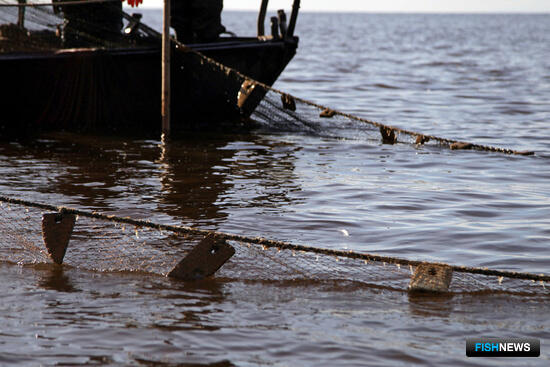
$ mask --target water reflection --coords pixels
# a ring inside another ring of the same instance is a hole
[[[150,288],[157,296],[159,300],[163,300],[163,304],[167,302],[170,306],[170,311],[158,319],[152,326],[158,329],[166,331],[195,330],[206,330],[213,331],[218,330],[222,327],[216,320],[223,317],[220,310],[221,306],[217,306],[225,303],[227,298],[230,294],[226,288],[224,283],[214,278],[208,278],[195,281],[182,281],[170,279],[168,283],[163,282],[156,284],[151,284]]]
[[[162,205],[158,210],[176,217],[192,219],[194,223],[214,224],[218,225],[228,217],[228,208],[270,208],[290,204],[292,200],[289,192],[299,190],[295,171],[296,152],[300,149],[293,144],[264,138],[253,134],[245,135],[214,135],[208,134],[171,142],[160,146],[159,173],[161,188],[159,201]]]
[[[300,180],[295,172],[298,155],[302,148],[294,143],[286,141],[280,137],[258,136],[249,141],[236,141],[224,149],[235,149],[234,159],[226,163],[230,173],[228,178],[233,184],[233,190],[222,198],[226,206],[267,210],[274,208],[283,209],[291,204],[299,204],[301,199],[296,198],[296,193],[301,191]]]
[[[55,200],[59,203],[141,218],[150,218],[154,212],[159,219],[188,224],[218,226],[227,219],[229,208],[271,208],[285,206],[293,202],[292,193],[301,190],[295,172],[297,153],[301,148],[290,142],[253,134],[197,134],[163,144],[159,141],[102,136],[80,135],[64,133],[50,133],[39,139],[18,144],[0,143],[2,154],[0,165],[5,175],[4,186],[17,193],[25,186],[25,197],[36,201],[51,201],[51,194],[62,197]]]
[[[55,264],[48,264],[48,268],[44,269],[44,273],[39,281],[38,285],[48,290],[52,290],[60,292],[80,292],[80,289],[77,289],[72,283],[71,279],[64,272],[63,267]]]
[[[448,318],[451,314],[453,310],[453,294],[449,292],[440,294],[434,293],[410,292],[408,295],[409,305],[409,309],[412,315],[424,317],[431,317]]]
[[[158,210],[163,213],[167,213],[174,217],[191,220],[197,222],[219,223],[225,219],[227,215],[215,204],[221,194],[230,189],[231,185],[225,181],[225,172],[219,168],[225,160],[230,160],[235,152],[221,149],[231,141],[232,137],[220,135],[197,137],[170,142],[165,144],[159,144],[159,158],[154,160],[159,168],[157,173],[160,183],[160,189],[157,195],[160,206]]]

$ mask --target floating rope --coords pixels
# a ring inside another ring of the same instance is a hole
[[[179,50],[192,53],[198,56],[203,60],[208,63],[215,66],[228,75],[233,74],[248,83],[252,83],[257,86],[280,95],[283,109],[294,111],[296,110],[295,102],[297,101],[315,108],[321,111],[320,117],[327,118],[339,116],[378,128],[381,133],[383,142],[393,144],[397,142],[396,134],[405,134],[415,138],[415,144],[422,145],[430,140],[436,141],[452,150],[467,150],[469,149],[515,155],[530,156],[536,154],[532,151],[522,151],[467,142],[425,134],[392,126],[336,110],[299,97],[294,96],[263,83],[252,79],[238,71],[219,62],[183,44],[172,37],[172,40],[176,45]],[[152,32],[160,38],[161,34],[148,27],[147,31]],[[391,134],[392,138],[386,138],[390,136]]]
[[[349,251],[326,249],[294,244],[288,242],[273,240],[261,237],[252,237],[190,227],[162,224],[149,221],[104,214],[77,209],[40,203],[19,199],[0,196],[0,202],[10,203],[22,206],[54,211],[60,213],[73,214],[85,217],[123,224],[128,224],[138,227],[144,227],[159,230],[163,230],[186,235],[192,234],[201,236],[214,235],[221,239],[262,246],[262,247],[275,249],[326,255],[344,258],[355,259],[402,266],[415,266],[424,265],[447,266],[456,272],[509,278],[544,282],[550,280],[550,275],[498,270],[485,268],[462,266],[443,263],[412,260],[389,256],[385,256]]]

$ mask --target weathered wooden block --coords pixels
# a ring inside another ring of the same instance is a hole
[[[211,234],[207,236],[188,253],[186,257],[181,260],[167,276],[182,280],[198,280],[213,275],[228,260],[233,256],[235,252],[234,248],[221,239],[217,238]]]
[[[295,101],[293,97],[287,94],[282,94],[281,97],[283,108],[292,111],[296,111],[296,105]]]
[[[412,291],[437,292],[447,292],[451,283],[453,270],[450,266],[429,264],[422,264],[417,266],[409,284],[409,290]]]
[[[249,114],[253,112],[253,111],[263,98],[265,96],[266,90],[262,86],[251,80],[247,79],[241,84],[240,90],[237,95],[237,106],[243,113]]]
[[[242,84],[237,96],[237,105],[239,108],[243,108],[248,98],[252,93],[256,87],[256,85],[253,81],[249,80],[245,80]]]
[[[76,216],[73,214],[49,213],[43,215],[42,222],[42,230],[44,243],[53,261],[57,264],[62,264],[76,220]]]
[[[465,142],[455,142],[450,145],[450,149],[453,150],[466,150],[471,149],[473,148],[473,144]]]
[[[382,137],[382,142],[385,144],[394,144],[397,142],[397,138],[393,129],[389,127],[382,126],[381,125],[379,129]]]
[[[422,135],[417,135],[416,142],[414,142],[418,145],[422,145],[430,141],[430,138],[426,136]]]
[[[321,112],[319,116],[322,118],[332,118],[336,113],[335,111],[328,108],[326,108]]]

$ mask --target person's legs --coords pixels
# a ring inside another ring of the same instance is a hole
[[[65,22],[63,31],[65,42],[68,46],[73,47],[91,46],[101,44],[105,41],[116,42],[121,37],[122,19],[122,2],[111,2],[109,3],[86,4],[80,5],[68,5],[63,7]]]
[[[211,42],[217,40],[221,33],[225,32],[225,28],[221,22],[221,13],[223,9],[223,0],[193,0],[193,29],[195,36],[197,42]]]
[[[185,43],[194,43],[194,36],[192,26],[193,13],[192,12],[192,0],[171,0],[171,27],[175,30],[178,41]]]

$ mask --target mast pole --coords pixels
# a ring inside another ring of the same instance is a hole
[[[26,6],[22,5],[24,6],[20,6],[18,10],[18,22],[17,24],[19,28],[24,29],[24,24],[25,16]],[[21,4],[26,4],[26,0],[18,0],[18,3]]]
[[[170,103],[171,99],[170,80],[170,54],[171,50],[170,39],[170,4],[171,0],[164,0],[163,22],[162,45],[162,89],[161,93],[162,95],[161,99],[162,105],[162,139],[169,139],[171,127],[170,118]]]

